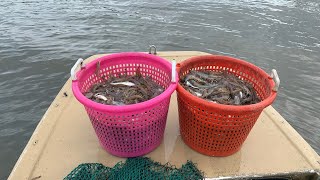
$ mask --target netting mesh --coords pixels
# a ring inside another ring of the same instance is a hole
[[[199,171],[193,162],[189,161],[180,168],[173,166],[168,163],[163,165],[148,158],[144,157],[140,157],[136,158],[131,158],[127,159],[125,163],[121,162],[117,163],[113,168],[110,168],[98,163],[89,163],[81,164],[77,167],[69,174],[63,180],[107,180],[133,179],[146,180],[153,179],[184,180],[188,179],[197,180],[204,179],[203,174],[200,170]]]

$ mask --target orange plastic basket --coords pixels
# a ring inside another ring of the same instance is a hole
[[[205,55],[207,56],[199,56],[188,59],[177,65],[177,70],[180,78],[191,70],[208,70],[219,71],[223,70],[233,74],[241,79],[251,83],[262,101],[256,104],[238,106],[217,104],[209,102],[193,95],[186,90],[179,84],[177,88],[177,98],[178,102],[180,131],[182,138],[186,144],[196,151],[209,156],[228,156],[238,151],[248,135],[257,120],[263,109],[273,103],[276,97],[278,85],[274,83],[273,78],[261,69],[252,64],[242,60],[225,56]],[[275,77],[279,80],[276,73]]]

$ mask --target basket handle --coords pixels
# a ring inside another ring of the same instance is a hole
[[[174,83],[176,82],[176,60],[173,59],[172,64],[172,78],[171,82]]]
[[[70,73],[71,75],[71,79],[73,80],[77,80],[76,76],[75,75],[75,71],[76,69],[79,65],[79,63],[82,69],[83,65],[83,61],[85,61],[81,58],[79,58],[71,69]]]
[[[275,83],[275,87],[274,85],[273,90],[277,92],[279,88],[280,84],[280,80],[276,70],[274,69],[272,69],[271,72],[270,77],[271,75],[271,77],[274,81]]]

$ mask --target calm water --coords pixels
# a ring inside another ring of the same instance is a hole
[[[166,0],[159,5],[159,1],[142,0],[120,1],[31,1],[5,0],[0,2],[0,163],[0,179],[5,179],[11,170],[39,121],[54,98],[69,76],[69,70],[77,58],[81,57],[85,58],[98,53],[107,53],[125,51],[145,51],[149,44],[156,44],[159,50],[196,50],[219,54],[223,54],[245,59],[269,71],[273,68],[277,69],[281,79],[281,89],[274,106],[309,143],[320,154],[320,114],[319,110],[320,104],[320,6],[319,0],[225,0],[214,2],[210,0],[195,1],[191,0],[184,0],[177,2],[173,0]]]

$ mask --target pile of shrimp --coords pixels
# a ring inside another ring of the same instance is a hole
[[[137,67],[135,75],[127,75],[127,74],[115,76],[111,76],[107,78],[103,77],[103,81],[100,83],[94,84],[88,91],[83,93],[87,98],[92,100],[98,103],[109,105],[125,105],[134,104],[146,101],[155,97],[161,94],[165,89],[152,80],[150,76],[143,77],[140,71],[140,67]],[[97,69],[96,73],[99,77],[98,70]],[[96,68],[99,69],[98,63]]]
[[[253,104],[257,103],[261,101],[252,85],[247,82],[240,79],[236,76],[225,71],[214,71],[202,70],[198,71],[192,70],[180,79],[180,84],[188,91],[192,94],[196,96],[204,99],[210,102],[228,105],[244,105]]]

